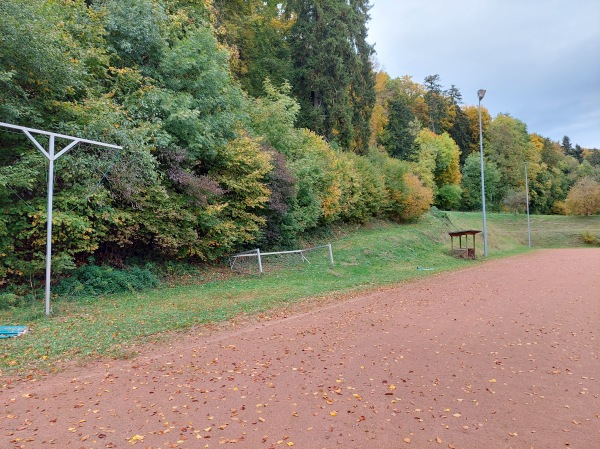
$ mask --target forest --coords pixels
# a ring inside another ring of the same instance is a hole
[[[0,121],[123,146],[119,151],[81,143],[56,161],[54,174],[53,269],[59,282],[86,267],[132,267],[155,261],[218,262],[235,252],[250,248],[292,248],[304,237],[338,223],[364,224],[376,217],[403,223],[416,219],[434,206],[445,210],[481,210],[478,106],[464,104],[457,86],[445,87],[436,73],[419,82],[408,75],[396,79],[374,68],[375,51],[367,36],[369,0],[285,0],[2,0],[0,6]],[[532,214],[600,214],[600,150],[582,148],[565,136],[560,143],[527,131],[527,124],[506,113],[493,117],[482,107],[486,200],[489,210],[520,212],[526,210],[525,166]],[[26,292],[44,285],[48,161],[20,131],[0,128],[0,295]]]

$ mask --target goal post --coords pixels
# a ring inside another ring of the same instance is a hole
[[[45,279],[45,315],[49,316],[51,311],[50,307],[51,283],[52,230],[53,199],[54,187],[54,164],[56,160],[80,143],[85,143],[96,146],[121,150],[121,146],[61,134],[7,123],[0,122],[0,127],[21,131],[46,158],[49,162],[48,169],[47,208],[46,264]],[[47,149],[36,139],[36,135],[48,136],[48,147]],[[67,145],[57,151],[55,140],[60,139],[71,141]]]
[[[240,263],[245,260],[250,260],[255,257],[257,261],[259,274],[264,272],[263,265],[263,257],[268,256],[287,255],[296,254],[300,255],[302,261],[311,264],[305,253],[320,249],[328,249],[329,262],[330,266],[334,267],[334,261],[332,247],[331,243],[327,243],[329,244],[294,250],[270,252],[261,252],[259,248],[236,254],[230,256],[230,267],[233,271],[236,266],[240,266]]]

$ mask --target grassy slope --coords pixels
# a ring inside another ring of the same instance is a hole
[[[43,316],[43,303],[31,309],[19,309],[1,312],[0,324],[23,324],[31,328],[29,333],[16,339],[0,340],[0,373],[24,373],[32,369],[45,371],[55,369],[68,360],[82,360],[100,355],[123,357],[130,355],[134,344],[157,340],[166,332],[228,320],[242,314],[255,314],[305,301],[362,291],[480,262],[460,260],[449,255],[449,230],[481,228],[481,213],[430,213],[415,223],[403,225],[375,222],[354,232],[330,236],[334,249],[335,267],[329,268],[326,250],[309,254],[310,264],[296,264],[261,275],[215,276],[213,281],[175,287],[162,287],[152,291],[80,300],[76,302],[53,300],[53,316],[49,320]],[[600,236],[600,217],[582,217],[532,216],[532,240],[534,247],[582,246],[581,233],[588,231]],[[525,215],[488,214],[489,257],[500,257],[527,251],[527,225]],[[477,243],[479,255],[483,247],[480,236]],[[273,266],[272,259],[266,259],[266,269]],[[417,270],[418,266],[433,270]]]

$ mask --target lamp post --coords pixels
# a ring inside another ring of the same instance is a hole
[[[484,170],[483,140],[482,142],[482,127],[481,104],[481,100],[485,97],[486,90],[481,89],[477,92],[479,103],[479,126],[480,148],[481,176],[482,205],[483,217],[483,230],[484,252],[484,257],[488,257],[487,234],[486,214],[485,195]]]
[[[531,229],[530,218],[529,197],[528,176],[528,172],[527,161],[525,161],[525,176],[526,198],[526,210],[527,214],[528,234],[528,247],[531,248]]]

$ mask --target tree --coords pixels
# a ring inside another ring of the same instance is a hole
[[[450,136],[446,133],[438,135],[426,129],[422,129],[418,135],[415,142],[418,146],[418,150],[413,157],[415,161],[415,171],[421,178],[425,186],[432,188],[435,191],[445,185],[460,185],[461,175],[459,168],[459,160],[460,150]]]
[[[0,116],[4,121],[24,123],[30,126],[39,126],[48,120],[57,107],[56,102],[75,101],[85,97],[85,89],[93,87],[87,76],[88,64],[95,64],[103,58],[91,42],[84,48],[78,44],[69,29],[73,22],[69,10],[64,8],[57,2],[28,2],[17,0],[0,1],[0,46]],[[85,34],[94,26],[84,22],[78,26],[80,33]],[[72,5],[74,15],[81,10],[80,5]]]
[[[575,215],[586,215],[586,216],[598,214],[600,213],[600,183],[589,177],[584,177],[578,181],[570,190],[565,201],[565,209],[568,214]]]
[[[410,124],[417,120],[411,109],[403,97],[397,97],[389,101],[388,106],[388,116],[387,123],[378,138],[378,143],[384,146],[390,155],[399,159],[409,160],[415,149],[415,139],[419,130]]]
[[[586,159],[590,164],[596,167],[600,167],[600,150],[596,149],[591,149],[593,150],[588,150],[587,154]]]
[[[463,207],[467,210],[479,210],[482,206],[480,155],[473,153],[467,157],[463,168],[461,185],[463,189]],[[489,207],[496,203],[501,199],[499,193],[501,175],[495,164],[485,160],[484,167],[485,180],[484,178],[486,204]]]
[[[569,155],[572,156],[573,149],[570,138],[569,137],[565,135],[562,140],[561,146],[565,155]]]
[[[461,153],[461,162],[464,162],[466,155],[470,152],[473,135],[469,118],[461,106],[462,100],[462,96],[456,86],[452,85],[450,89],[447,91],[450,101],[450,105],[448,109],[452,124],[447,131],[448,133],[456,143],[460,149]]]
[[[167,16],[163,5],[153,0],[106,0],[102,6],[106,13],[104,21],[107,33],[106,40],[111,49],[118,58],[113,58],[113,64],[121,67],[135,65],[145,68],[154,67],[158,64],[166,50],[167,44],[164,31],[167,24]],[[144,70],[148,75],[152,71]]]
[[[301,106],[298,125],[308,128],[343,147],[362,153],[366,152],[369,139],[369,120],[375,100],[374,87],[374,76],[370,59],[374,51],[372,46],[366,42],[366,27],[370,6],[366,0],[352,0],[345,2],[330,0],[290,0],[287,6],[287,13],[295,16],[295,22],[290,31],[289,36],[293,65],[292,86]]]
[[[375,89],[376,101],[372,113],[370,121],[371,132],[370,141],[370,146],[374,146],[377,142],[380,136],[388,122],[388,117],[387,104],[392,94],[391,90],[388,86],[390,83],[390,77],[385,71],[380,71],[376,73]]]
[[[428,108],[428,126],[431,131],[435,133],[439,134],[448,129],[445,122],[448,118],[448,101],[442,89],[441,80],[440,76],[436,74],[437,75],[431,75],[426,77],[424,82],[426,91],[425,96],[425,102]]]
[[[469,142],[469,147],[466,152],[461,148],[463,152],[461,155],[461,165],[463,165],[468,156],[473,153],[479,153],[480,149],[480,138],[479,131],[480,133],[479,120],[479,110],[478,106],[473,106],[467,105],[462,108],[467,117],[469,123],[468,128],[470,133]],[[482,133],[485,138],[489,124],[493,121],[488,109],[481,105],[482,129]]]
[[[494,162],[500,172],[503,187],[506,191],[510,188],[524,188],[525,181],[524,176],[524,162],[534,157],[537,152],[532,145],[528,135],[526,126],[523,122],[508,115],[503,114],[499,114],[492,122],[488,128],[486,140],[484,147],[485,155],[490,161]]]
[[[289,43],[287,35],[293,22],[291,18],[284,16],[281,9],[281,2],[270,0],[266,1],[252,0],[226,1],[215,2],[216,8],[216,27],[219,32],[219,37],[232,51],[232,68],[234,75],[240,82],[243,88],[251,95],[257,97],[264,94],[263,83],[267,78],[277,85],[281,84],[290,79],[292,70]]]

